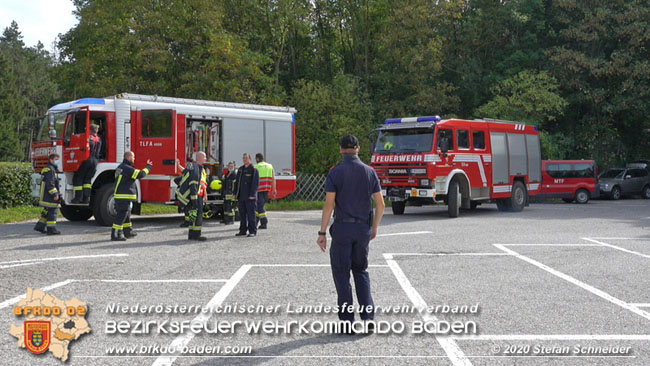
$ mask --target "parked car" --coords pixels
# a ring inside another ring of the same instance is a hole
[[[581,204],[587,203],[590,198],[597,198],[600,194],[598,183],[597,166],[594,161],[588,160],[544,160],[542,163],[542,183],[541,192],[536,196],[543,198],[560,198],[569,203],[575,201]]]
[[[630,163],[626,164],[626,168],[642,168],[648,170],[650,170],[650,160],[635,160],[637,161],[628,162]]]
[[[640,194],[645,199],[650,199],[650,173],[647,169],[641,168],[610,168],[604,172],[599,176],[600,182],[600,187],[601,195],[606,196],[617,201],[622,195],[633,195]]]

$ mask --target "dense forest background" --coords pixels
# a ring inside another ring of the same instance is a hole
[[[297,159],[300,172],[323,173],[339,159],[337,144],[341,136],[351,132],[362,138],[364,157],[368,158],[369,132],[386,118],[430,115],[467,118],[486,117],[521,121],[541,127],[544,159],[594,159],[605,168],[634,159],[650,159],[650,0],[292,0],[74,0],[78,25],[60,36],[50,53],[41,45],[25,48],[18,24],[5,25],[0,41],[0,160],[24,160],[36,118],[56,103],[86,97],[104,97],[123,92],[228,101],[292,106],[297,108]]]

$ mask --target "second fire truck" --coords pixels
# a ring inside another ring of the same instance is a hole
[[[435,116],[389,119],[377,130],[379,134],[371,160],[371,165],[378,174],[384,195],[391,201],[393,214],[402,215],[407,204],[417,206],[444,202],[448,207],[449,217],[458,217],[461,209],[472,209],[484,202],[495,201],[500,211],[521,211],[528,203],[529,197],[539,193],[541,180],[541,154],[538,127],[520,123],[487,119],[481,120],[442,119]]]

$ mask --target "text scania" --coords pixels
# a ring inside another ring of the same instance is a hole
[[[374,324],[374,332],[380,334],[400,334],[408,332],[415,334],[478,334],[478,325],[472,321],[463,322],[459,321],[450,322],[442,321],[415,321],[410,324],[410,330],[403,321],[314,321],[310,320],[281,322],[271,321],[220,321],[216,320],[205,322],[188,320],[184,321],[155,320],[153,321],[106,321],[104,330],[106,334],[181,334],[187,332],[197,334],[201,333],[218,334],[234,334],[242,330],[249,334],[323,334],[342,333],[352,331],[356,333],[369,333],[369,323]]]
[[[372,162],[377,163],[402,162],[423,162],[423,155],[372,155]]]

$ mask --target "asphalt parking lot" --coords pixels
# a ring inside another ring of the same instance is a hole
[[[305,364],[366,365],[650,365],[650,206],[646,200],[599,201],[584,205],[556,203],[533,204],[520,213],[501,213],[494,204],[483,205],[473,211],[463,211],[458,219],[448,219],[445,207],[408,207],[404,216],[393,216],[388,208],[377,239],[371,242],[369,269],[376,306],[440,306],[437,311],[378,313],[375,320],[407,325],[403,332],[352,336],[318,332],[310,334],[251,334],[245,331],[223,334],[106,334],[106,324],[113,321],[185,320],[199,322],[269,321],[281,324],[294,320],[316,322],[334,321],[336,316],[328,313],[292,314],[286,308],[337,304],[328,256],[315,246],[321,211],[269,212],[269,230],[260,230],[255,238],[235,238],[236,226],[226,226],[210,221],[203,227],[208,242],[187,242],[187,231],[178,227],[181,216],[135,217],[134,228],[140,235],[126,242],[110,242],[110,228],[99,227],[92,221],[84,223],[59,222],[60,236],[48,237],[32,231],[33,222],[1,225],[0,235],[0,363],[15,365],[61,365],[51,354],[37,356],[17,347],[17,339],[9,334],[10,324],[21,324],[24,319],[14,316],[12,309],[29,288],[40,288],[62,299],[77,298],[88,303],[91,332],[71,343],[69,365],[301,365]],[[111,304],[134,305],[264,305],[281,309],[270,313],[251,312],[240,314],[117,314],[106,311]],[[118,347],[127,346],[250,347],[246,354],[154,354],[145,351],[126,355],[108,354]],[[456,321],[476,324],[477,332],[469,334],[419,334],[411,330],[414,322]],[[477,306],[477,312],[461,314],[446,312],[444,307]]]

